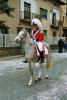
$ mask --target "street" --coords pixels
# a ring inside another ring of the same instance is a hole
[[[29,82],[29,77],[28,64],[25,64],[22,62],[24,58],[20,57],[19,58],[7,59],[0,60],[0,100],[67,100],[67,53],[57,54],[59,53],[53,53],[52,55],[54,63],[54,67],[53,68],[49,70],[49,78],[47,79],[43,78],[42,80],[37,82],[38,83],[32,83],[34,84],[30,87],[27,86],[28,80]],[[43,76],[44,78],[44,75]]]

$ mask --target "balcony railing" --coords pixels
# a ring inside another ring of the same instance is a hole
[[[0,32],[0,47],[15,47],[20,46],[20,45],[14,42],[14,40],[16,36],[17,35],[12,33],[8,34],[4,34],[6,33],[2,34]]]
[[[53,26],[58,27],[59,25],[59,20],[53,20],[53,18],[50,25]]]
[[[37,18],[41,19],[41,16],[39,14],[31,13],[33,12],[24,11],[20,11],[20,20],[26,20],[31,21],[33,18]]]

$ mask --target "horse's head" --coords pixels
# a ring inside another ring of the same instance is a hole
[[[20,31],[15,39],[16,44],[17,43],[20,43],[25,41],[25,38],[27,33],[25,29],[24,29]]]

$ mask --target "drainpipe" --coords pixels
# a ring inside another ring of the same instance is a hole
[[[59,31],[59,37],[61,37],[62,33],[62,8],[60,4],[60,20]]]

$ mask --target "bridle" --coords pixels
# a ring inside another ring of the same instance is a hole
[[[26,40],[27,31],[26,34],[24,31],[25,35],[24,33],[22,38],[19,34],[18,36],[21,40],[22,43],[24,38]]]
[[[29,33],[25,30],[26,31],[22,30],[24,32],[23,37],[19,36],[19,38],[20,38],[22,43],[24,44],[27,43],[25,44],[30,44],[31,46],[31,42],[26,42],[27,33],[28,35]],[[23,40],[24,40],[24,41],[23,42]],[[31,41],[31,40],[30,39],[30,41]]]

